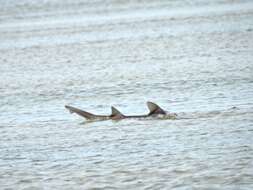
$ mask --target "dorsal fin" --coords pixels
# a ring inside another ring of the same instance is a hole
[[[125,117],[121,112],[114,107],[112,105],[111,109],[112,111],[111,115],[112,119],[121,119]]]
[[[112,112],[111,116],[122,115],[123,115],[121,112],[114,107],[112,106],[111,108]]]
[[[148,110],[149,108],[150,112],[149,115],[156,114],[166,114],[166,112],[156,104],[151,102],[147,102]]]

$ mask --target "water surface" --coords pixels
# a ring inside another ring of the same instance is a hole
[[[1,189],[170,189],[253,189],[253,74],[253,5],[251,1],[226,1],[216,0],[208,3],[200,1],[130,1],[45,1],[25,0],[19,1],[10,0],[1,2],[0,13],[0,172]],[[64,107],[65,104],[76,106],[95,113],[110,114],[110,106],[113,105],[126,114],[140,114],[147,113],[146,101],[154,101],[166,110],[177,113],[179,117],[175,120],[165,120],[161,119],[109,121],[86,123],[81,117],[70,115]]]

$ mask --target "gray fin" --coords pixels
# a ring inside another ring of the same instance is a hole
[[[112,111],[111,118],[114,119],[121,119],[126,117],[118,110],[114,107],[112,105],[111,109]]]
[[[111,116],[120,115],[124,116],[123,115],[123,114],[118,110],[114,107],[112,106],[111,108],[112,112]]]
[[[87,119],[95,119],[97,116],[88,112],[84,111],[74,107],[65,105],[65,108],[69,110],[71,114],[72,113],[75,113]]]
[[[148,110],[149,108],[150,112],[149,115],[156,114],[161,114],[165,115],[167,113],[165,111],[156,104],[151,102],[147,102]]]

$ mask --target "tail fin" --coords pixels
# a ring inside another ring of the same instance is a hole
[[[118,110],[114,107],[112,105],[111,109],[112,111],[111,118],[115,120],[121,119],[126,117]]]
[[[65,108],[69,110],[71,114],[72,113],[75,113],[89,120],[94,119],[98,116],[95,115],[90,113],[79,109],[74,107],[65,105]]]
[[[156,104],[151,102],[147,102],[148,110],[149,108],[150,112],[148,115],[159,114],[163,114],[164,115],[167,113],[165,111]]]

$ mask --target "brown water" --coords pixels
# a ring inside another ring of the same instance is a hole
[[[207,3],[200,1],[134,1],[62,1],[9,0],[1,1],[0,12],[0,171],[0,189],[169,189],[253,189],[253,40],[253,3],[249,1],[221,1],[217,0]],[[154,101],[164,109],[178,114],[178,120],[151,119],[141,120],[130,119],[117,122],[109,121],[86,123],[82,118],[68,113],[63,106],[69,104],[98,114],[109,114],[111,104],[126,114],[138,114],[147,113],[146,101]]]

